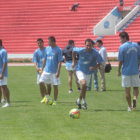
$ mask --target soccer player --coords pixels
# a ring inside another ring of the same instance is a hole
[[[97,69],[100,65],[103,60],[102,59],[97,50],[93,48],[93,41],[91,39],[87,39],[86,41],[85,39],[85,48],[81,48],[75,47],[73,50],[73,61],[72,65],[74,68],[75,62],[75,53],[78,53],[79,55],[79,59],[76,73],[81,85],[81,90],[80,95],[76,102],[76,105],[77,103],[79,109],[81,109],[81,101],[83,98],[83,104],[82,108],[85,109],[87,109],[87,106],[85,98],[86,98],[86,93],[87,85],[88,85],[90,81],[91,73],[93,73],[93,70]]]
[[[62,52],[60,48],[56,45],[56,42],[55,37],[51,36],[48,38],[48,42],[49,46],[47,47],[46,47],[45,60],[44,58],[42,70],[43,72],[40,78],[39,82],[41,86],[41,90],[43,91],[45,87],[44,83],[48,85],[48,84],[52,84],[54,89],[54,100],[52,105],[56,105],[56,103],[58,95],[58,85],[60,84],[60,80],[59,76],[60,74],[61,62],[63,61]],[[44,99],[45,101],[45,98],[49,98],[49,95],[47,95]]]
[[[2,42],[2,40],[0,40],[0,106],[5,107],[9,107],[10,105],[10,94],[9,90],[7,86],[8,71],[7,62],[8,64],[7,53],[7,52],[4,48]],[[2,91],[3,93],[6,98],[7,103],[6,104],[2,106],[1,101]]]
[[[45,87],[42,91],[41,88],[39,81],[41,75],[42,65],[43,67],[43,62],[45,54],[46,48],[44,46],[44,42],[42,38],[39,38],[38,37],[37,42],[39,48],[35,50],[33,57],[33,62],[35,65],[35,66],[37,73],[37,84],[39,84],[40,90],[41,95],[42,99],[46,96],[44,95],[47,95],[47,90]],[[48,94],[50,94],[51,88],[50,84],[49,86],[48,84]],[[41,100],[41,104],[43,101],[44,100]]]
[[[119,60],[118,75],[119,77],[122,73],[122,87],[125,87],[125,94],[128,105],[128,111],[132,111],[132,108],[136,109],[136,101],[139,93],[139,89],[138,88],[140,85],[139,73],[138,66],[138,60],[140,57],[140,48],[137,43],[136,43],[129,41],[129,36],[127,32],[122,32],[119,34],[122,44],[119,49],[118,60]],[[133,87],[133,106],[131,103],[131,96],[130,91],[131,93],[131,87]],[[122,67],[122,71],[121,73],[121,69]]]
[[[73,92],[72,85],[72,78],[73,74],[74,74],[76,81],[77,88],[79,93],[80,91],[80,84],[78,83],[78,79],[76,75],[76,65],[73,69],[72,66],[72,53],[74,46],[75,48],[74,41],[73,40],[69,40],[68,43],[68,44],[64,49],[62,52],[63,52],[63,55],[65,59],[66,63],[66,68],[68,72],[68,79],[69,89],[69,93],[72,93]]]

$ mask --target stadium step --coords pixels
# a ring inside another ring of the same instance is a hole
[[[95,40],[97,37],[93,35],[92,30],[95,25],[113,8],[118,5],[118,0],[97,0],[99,1],[88,0],[88,2],[84,0],[80,0],[78,1],[80,4],[76,11],[70,11],[71,6],[74,4],[74,0],[50,0],[52,1],[41,0],[38,2],[37,0],[31,1],[33,0],[16,0],[12,1],[8,0],[6,1],[0,1],[0,10],[1,8],[0,17],[1,21],[0,23],[1,39],[3,40],[5,48],[7,49],[8,53],[33,53],[36,48],[38,47],[36,43],[36,38],[43,38],[45,42],[45,46],[47,46],[47,40],[48,36],[52,35],[56,37],[57,44],[63,49],[67,45],[67,41],[71,39],[75,40],[76,46],[84,46],[84,40],[88,38]],[[117,51],[120,44],[118,34],[114,36],[105,36],[103,39],[104,45],[107,49],[107,51]],[[140,32],[138,32],[139,28],[140,19],[135,19],[135,22],[131,25],[127,29],[133,37],[133,40],[138,40],[138,36],[140,36]],[[132,5],[137,1],[133,0],[124,0],[124,4],[128,5]],[[132,31],[131,29],[132,26]]]

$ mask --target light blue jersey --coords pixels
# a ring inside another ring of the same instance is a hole
[[[62,50],[57,46],[53,48],[50,46],[49,45],[46,49],[45,58],[46,61],[45,72],[51,73],[55,74],[57,72],[58,64],[58,63],[63,61],[62,52]]]
[[[7,51],[2,47],[0,50],[0,75],[2,72],[2,70],[4,63],[8,63],[7,55]],[[7,65],[4,73],[4,77],[8,77],[8,68]]]
[[[43,62],[45,55],[46,49],[45,47],[42,51],[39,47],[37,50],[35,50],[33,57],[33,63],[37,63],[38,68],[42,68]]]
[[[118,60],[123,62],[122,69],[122,75],[126,75],[127,76],[131,75],[135,75],[139,73],[138,68],[138,58],[140,58],[140,48],[136,43],[132,42],[128,42],[130,41],[126,42],[120,46],[119,51]]]
[[[86,49],[87,48],[78,48],[76,47],[72,50],[75,52],[79,54],[79,59],[77,69],[75,70],[80,71],[81,71],[86,74],[90,74],[94,72],[92,71],[91,71],[88,69],[92,66],[94,66],[98,63],[104,62],[103,61],[100,55],[96,49],[92,48],[91,52],[87,52]]]

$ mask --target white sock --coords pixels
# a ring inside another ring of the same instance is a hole
[[[82,103],[81,102],[80,98],[78,98],[77,101],[78,104]]]
[[[3,97],[2,102],[3,103],[7,102],[6,101]]]
[[[46,96],[48,99],[49,95],[49,94],[47,94]]]
[[[83,104],[86,104],[86,100],[84,98],[83,100]]]

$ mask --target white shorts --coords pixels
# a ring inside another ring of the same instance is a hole
[[[122,75],[122,87],[139,87],[140,86],[140,82],[139,75],[134,75],[128,76]]]
[[[7,85],[7,77],[2,78],[4,79],[0,79],[0,86]]]
[[[71,66],[66,66],[66,70],[69,71],[75,71],[75,66],[74,68]]]
[[[91,74],[85,74],[81,71],[76,71],[76,73],[77,77],[79,81],[79,84],[81,80],[85,80],[86,81],[86,85],[89,85],[91,76]]]
[[[60,83],[60,78],[56,78],[55,74],[49,73],[48,73],[44,71],[41,76],[39,80],[39,83],[44,82],[46,84],[59,85]]]

